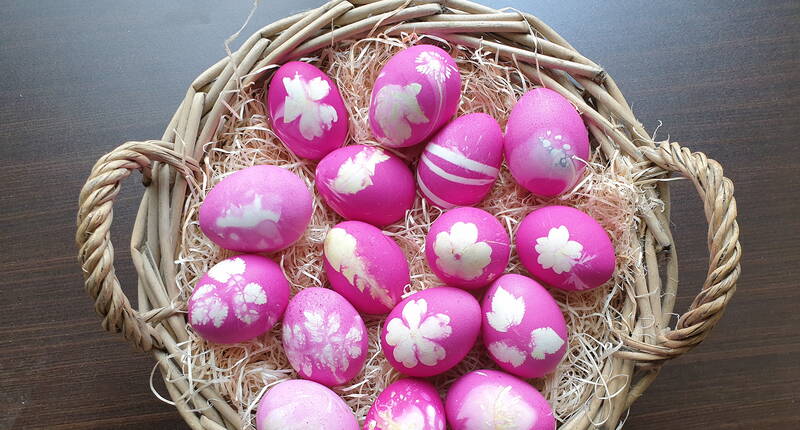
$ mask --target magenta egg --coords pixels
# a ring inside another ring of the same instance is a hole
[[[521,262],[533,276],[546,284],[566,290],[585,290],[595,288],[609,281],[613,275],[616,263],[614,247],[608,234],[598,222],[588,215],[574,208],[562,206],[548,206],[536,210],[527,215],[519,225],[516,238],[516,246]]]
[[[315,287],[303,289],[292,298],[286,310],[282,330],[284,350],[292,366],[302,378],[311,380],[329,386],[340,385],[350,380],[360,372],[367,357],[368,340],[365,323],[355,309],[340,295],[329,289]]]
[[[471,206],[481,201],[487,195],[498,176],[503,157],[503,134],[495,119],[485,113],[472,113],[460,117],[445,125],[427,144],[419,160],[416,172],[417,182],[422,195],[434,205],[444,208],[450,208],[456,206]]]
[[[448,285],[469,289],[479,288],[491,282],[504,272],[509,260],[510,250],[510,238],[504,227],[494,216],[483,210],[470,207],[460,207],[448,211],[439,216],[431,226],[425,241],[425,257],[434,274]]]
[[[295,429],[358,430],[358,423],[352,409],[335,393],[326,387],[313,381],[293,379],[281,382],[269,389],[259,402],[256,417],[256,430],[288,430]]]
[[[537,88],[529,91],[516,103],[508,119],[504,141],[505,154],[510,171],[517,182],[532,193],[541,196],[555,196],[568,190],[579,180],[583,173],[590,149],[587,129],[580,115],[569,101],[555,91],[544,88]]]
[[[304,234],[312,214],[312,198],[307,186],[300,177],[286,169],[280,167],[267,165],[259,165],[246,168],[233,173],[223,179],[207,194],[200,207],[198,216],[201,229],[206,236],[221,247],[240,252],[271,252],[286,248],[296,241]]]
[[[272,78],[267,95],[267,100],[273,131],[290,150],[299,157],[318,160],[333,150],[342,146],[346,139],[349,126],[348,113],[338,89],[330,78],[322,71],[307,63],[295,61],[284,64],[276,71]]]
[[[287,306],[289,291],[289,284],[278,265],[270,259],[256,255],[239,255],[218,262],[205,274],[199,279],[188,302],[188,321],[192,328],[203,338],[212,342],[228,344],[250,340],[266,332],[278,322]]]
[[[556,424],[552,409],[544,397],[533,387],[524,381],[502,372],[491,370],[477,370],[464,375],[455,382],[448,391],[445,406],[448,422],[453,430],[501,429],[514,430],[555,430]]]
[[[461,77],[455,62],[446,51],[432,45],[417,45],[404,49],[396,54],[385,64],[373,86],[369,111],[370,125],[373,133],[382,144],[391,147],[406,147],[420,143],[433,134],[455,114],[460,100],[461,90]]]
[[[381,330],[381,343],[385,356],[391,365],[400,372],[411,376],[426,377],[444,372],[452,368],[464,358],[476,341],[480,330],[480,306],[475,298],[464,290],[448,287],[437,287],[418,292],[401,301],[388,315]]]
[[[401,379],[391,384],[383,390],[374,403],[366,416],[363,430],[387,430],[391,429],[430,430],[445,430],[446,420],[443,403],[435,387],[429,382],[416,379]]]
[[[377,147],[361,145],[351,145],[334,151],[326,156],[317,166],[315,178],[316,187],[326,204],[345,219],[365,222],[378,226],[385,226],[403,218],[406,212],[413,206],[416,189],[412,173],[408,167],[400,158]]]

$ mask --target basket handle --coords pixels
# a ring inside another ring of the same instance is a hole
[[[154,328],[133,308],[122,290],[113,266],[114,254],[110,233],[110,228],[113,218],[113,201],[118,194],[122,182],[134,170],[142,171],[146,184],[150,179],[152,163],[156,161],[168,164],[186,176],[191,176],[193,171],[199,171],[198,162],[174,152],[172,143],[162,141],[126,142],[99,159],[93,168],[80,193],[77,220],[76,241],[79,249],[78,257],[84,276],[86,290],[95,302],[95,309],[103,318],[102,327],[111,332],[122,332],[125,339],[145,351],[162,345],[160,337]]]

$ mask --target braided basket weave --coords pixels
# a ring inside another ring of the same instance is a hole
[[[199,161],[215,139],[232,92],[240,85],[252,84],[258,77],[251,72],[305,56],[345,39],[356,39],[381,32],[430,34],[454,44],[494,52],[501,58],[513,59],[521,73],[531,81],[561,93],[582,112],[594,144],[604,159],[621,156],[650,179],[664,179],[674,172],[692,181],[703,201],[708,228],[709,267],[707,277],[690,308],[679,317],[676,324],[670,324],[678,285],[677,257],[669,227],[669,183],[662,181],[649,192],[665,203],[663,211],[644,210],[637,215],[645,222],[638,231],[642,248],[641,272],[626,290],[620,315],[624,321],[613,329],[623,346],[603,363],[601,374],[610,378],[608,389],[620,395],[590,397],[585,406],[559,428],[563,429],[616,428],[625,411],[649,387],[666,361],[690,350],[711,332],[733,294],[740,271],[740,250],[733,185],[717,162],[674,143],[656,144],[635,117],[613,79],[534,15],[502,12],[464,0],[333,0],[321,7],[286,18],[262,28],[243,43],[240,49],[203,72],[192,84],[161,140],[125,143],[100,159],[94,167],[80,195],[76,237],[87,289],[107,331],[119,332],[139,349],[154,353],[163,375],[183,374],[185,365],[179,358],[179,344],[187,339],[186,319],[173,299],[178,298],[176,252],[185,218],[184,207],[187,191],[202,170]],[[132,257],[139,276],[138,310],[134,309],[122,290],[114,270],[114,253],[110,237],[114,201],[122,182],[135,169],[143,173],[146,190],[133,230]],[[194,429],[242,428],[246,426],[238,412],[221,397],[212,385],[193,391],[184,380],[165,377],[166,386],[182,417]]]

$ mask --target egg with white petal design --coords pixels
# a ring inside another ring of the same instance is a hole
[[[372,430],[409,429],[418,430],[445,430],[446,420],[443,403],[435,387],[429,382],[419,379],[407,378],[398,380],[385,388],[377,398],[366,415],[363,430]]]

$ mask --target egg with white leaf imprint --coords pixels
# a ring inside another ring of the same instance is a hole
[[[444,405],[435,387],[429,382],[422,380],[410,378],[398,380],[385,388],[377,398],[366,415],[363,430],[444,430],[446,423]]]
[[[341,397],[327,387],[312,381],[297,379],[289,379],[272,386],[263,396],[258,404],[256,418],[256,430],[359,430],[358,423],[352,410]]]

